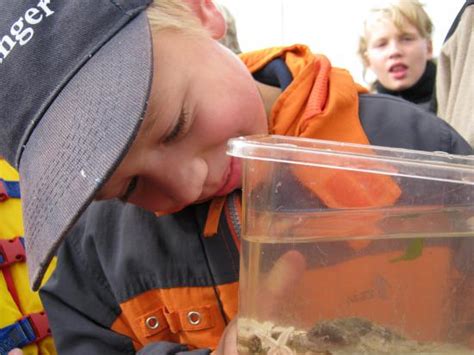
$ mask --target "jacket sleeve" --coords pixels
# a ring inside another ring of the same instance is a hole
[[[359,113],[362,125],[371,144],[381,146],[429,151],[441,151],[452,154],[465,155],[473,154],[472,148],[455,129],[435,115],[424,110],[412,103],[393,96],[380,94],[364,94],[359,96]]]
[[[109,328],[120,313],[120,309],[101,270],[90,266],[95,262],[90,263],[83,256],[77,243],[83,235],[83,227],[79,224],[66,239],[58,253],[58,261],[55,271],[49,281],[40,291],[40,295],[46,309],[55,342],[59,353],[70,354],[134,354],[135,352],[132,341],[126,337],[114,332]]]
[[[59,250],[57,268],[50,279],[40,292],[41,298],[47,311],[58,353],[71,355],[96,354],[136,354],[134,344],[130,338],[113,331],[111,326],[120,314],[121,310],[98,260],[95,254],[91,253],[89,244],[87,256],[83,251],[85,243],[92,243],[92,238],[86,236],[80,222],[68,236]],[[188,352],[188,348],[184,345],[165,342],[160,342],[149,345],[141,350],[138,354],[209,354],[209,349],[197,350],[200,352]]]

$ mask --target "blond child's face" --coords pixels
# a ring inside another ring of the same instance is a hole
[[[189,35],[167,30],[159,33],[154,40],[154,77],[146,116],[135,140],[122,162],[97,195],[97,199],[121,198],[151,211],[171,212],[179,210],[188,205],[226,194],[241,185],[240,163],[226,155],[226,144],[228,139],[236,136],[266,133],[268,128],[263,104],[251,75],[238,58],[210,37]]]
[[[389,19],[380,19],[369,24],[367,28],[367,51],[366,56],[368,67],[376,76],[378,81],[387,89],[398,91],[407,89],[413,86],[421,77],[425,71],[427,60],[431,59],[432,55],[432,50],[431,41],[422,37],[416,27],[406,21],[402,32]]]

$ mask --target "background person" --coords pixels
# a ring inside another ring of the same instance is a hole
[[[237,33],[237,28],[235,18],[232,14],[228,9],[228,8],[221,4],[217,3],[216,4],[217,7],[222,14],[225,20],[226,24],[226,32],[224,36],[218,41],[228,48],[234,52],[234,53],[239,54],[242,52],[239,43]]]
[[[436,73],[436,67],[432,59],[433,52],[432,47],[432,35],[433,25],[422,4],[417,0],[401,0],[388,2],[386,6],[377,7],[372,9],[364,22],[362,35],[359,40],[358,53],[362,61],[365,70],[371,70],[377,79],[370,85],[375,92],[397,96],[419,105],[428,110],[434,90]]]
[[[438,60],[438,67],[436,85],[437,113],[450,124],[474,147],[474,34],[474,1],[467,0],[454,21],[447,35]]]

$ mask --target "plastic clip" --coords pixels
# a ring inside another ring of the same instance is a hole
[[[8,192],[5,184],[1,178],[0,180],[0,202],[4,202],[8,200],[9,198]]]
[[[47,316],[45,312],[41,312],[37,313],[34,313],[30,314],[24,318],[28,319],[35,333],[36,337],[35,341],[33,342],[37,342],[51,335],[51,331],[49,325],[49,321]]]
[[[9,265],[13,263],[19,262],[23,262],[26,260],[26,256],[24,247],[20,237],[16,237],[11,239],[5,240],[0,240],[0,269]]]

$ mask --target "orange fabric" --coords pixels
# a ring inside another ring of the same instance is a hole
[[[300,323],[304,328],[314,326],[314,319],[330,319],[352,317],[368,318],[369,313],[371,320],[395,330],[403,330],[402,333],[415,335],[418,341],[443,341],[448,334],[453,320],[452,303],[456,300],[452,295],[453,280],[457,278],[452,262],[452,250],[442,246],[424,247],[423,256],[409,261],[390,262],[400,256],[400,250],[383,252],[372,255],[352,258],[348,261],[321,268],[307,270],[298,285],[294,285],[294,293],[286,311],[289,315],[296,314],[301,315]]]
[[[472,330],[472,322],[474,318],[474,279],[471,275],[461,274],[455,289],[451,290],[454,306],[454,316],[459,324],[456,330],[457,334],[454,335],[459,339],[466,339],[467,342],[470,349],[474,349],[474,333]]]
[[[280,57],[284,60],[293,76],[293,81],[280,96],[273,106],[269,121],[271,134],[294,136],[332,140],[364,144],[369,143],[358,119],[358,94],[368,92],[365,88],[353,82],[351,75],[345,70],[331,67],[329,60],[325,56],[312,54],[306,46],[300,45],[296,45],[288,47],[279,47],[241,54],[241,58],[252,73],[261,69],[273,59]]]
[[[293,75],[293,81],[280,96],[273,106],[269,121],[270,134],[275,134],[363,144],[370,144],[361,125],[358,114],[358,94],[367,92],[367,90],[354,82],[350,74],[345,70],[331,67],[329,60],[324,55],[315,55],[304,45],[295,45],[290,47],[280,47],[242,54],[241,58],[252,73],[258,71],[273,59],[279,57],[283,59]],[[294,171],[299,180],[312,191],[330,208],[375,207],[392,205],[398,198],[401,192],[398,186],[391,178],[386,176],[322,168],[318,169],[295,166]],[[317,170],[318,176],[314,177]]]
[[[209,237],[217,234],[219,220],[225,203],[225,196],[217,197],[212,200],[210,205],[206,222],[203,233],[205,237]]]
[[[238,289],[238,283],[217,286],[220,299],[224,305],[225,319],[223,317],[219,305],[217,304],[215,292],[212,287],[187,287],[167,289],[153,289],[139,295],[121,304],[122,313],[110,328],[118,333],[125,335],[131,338],[137,351],[149,343],[165,340],[189,345],[193,348],[199,348],[216,347],[227,322],[234,317],[237,311]],[[199,316],[199,324],[191,324],[188,318],[195,314],[189,312],[197,312]],[[156,321],[154,329],[149,328],[150,320]]]

